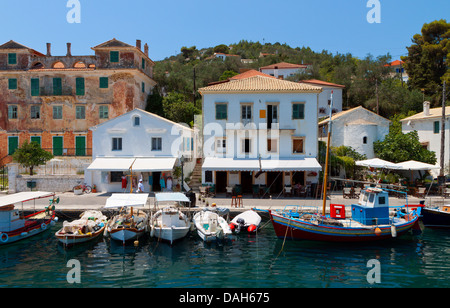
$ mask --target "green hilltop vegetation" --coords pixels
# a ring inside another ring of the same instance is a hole
[[[433,107],[439,107],[442,101],[442,85],[445,77],[447,81],[447,94],[450,89],[450,23],[440,19],[424,25],[420,33],[413,36],[411,46],[405,48],[409,55],[402,57],[410,79],[408,84],[402,83],[399,76],[395,75],[387,64],[394,60],[389,54],[376,57],[370,54],[361,59],[349,54],[331,53],[325,50],[317,52],[308,47],[292,47],[286,44],[253,42],[244,40],[228,46],[224,44],[199,50],[195,46],[182,47],[179,54],[157,62],[154,68],[154,79],[158,84],[157,89],[148,99],[147,110],[161,115],[178,122],[192,123],[194,114],[201,114],[201,98],[196,90],[209,84],[239,74],[242,69],[254,69],[281,62],[300,64],[313,64],[310,73],[291,77],[287,80],[296,81],[307,79],[315,79],[345,85],[343,93],[343,109],[361,106],[376,112],[378,99],[379,114],[387,118],[400,114],[406,115],[422,111],[423,100],[429,100]],[[216,53],[235,54],[241,57],[227,57],[225,61],[211,57]],[[240,59],[251,59],[244,64]],[[260,58],[261,53],[268,55]]]

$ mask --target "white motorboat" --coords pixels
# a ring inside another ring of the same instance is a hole
[[[208,243],[216,241],[226,241],[232,239],[232,232],[226,220],[215,212],[213,211],[205,210],[195,214],[193,220],[198,234],[202,240]]]
[[[137,239],[143,235],[148,231],[148,214],[142,209],[136,209],[140,206],[143,207],[147,202],[148,194],[130,194],[113,194],[107,201],[105,208],[119,208],[120,210],[118,214],[114,215],[112,219],[109,221],[105,230],[105,235],[109,235],[113,239],[124,243],[128,241]]]
[[[261,222],[261,216],[251,209],[240,214],[233,218],[229,226],[234,232],[238,233],[242,230],[245,230],[249,232],[256,232]]]
[[[172,203],[172,205],[164,207],[156,212],[150,219],[150,235],[161,240],[168,241],[171,245],[175,241],[184,238],[190,230],[190,223],[189,218],[176,206],[181,202],[186,202],[190,204],[190,200],[182,193],[157,193],[155,196],[155,207],[164,202]]]
[[[77,244],[83,243],[94,240],[103,234],[107,224],[107,218],[101,211],[93,210],[83,212],[80,216],[80,218],[71,222],[65,221],[63,223],[63,227],[55,233],[56,238],[62,243],[67,246],[71,246]]]

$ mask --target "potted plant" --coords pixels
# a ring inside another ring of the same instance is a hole
[[[92,188],[92,193],[96,193],[97,191],[95,183]]]
[[[83,192],[82,186],[80,185],[78,185],[74,187],[73,190],[75,195],[81,195]]]

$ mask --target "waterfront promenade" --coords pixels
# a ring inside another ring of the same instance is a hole
[[[269,198],[259,199],[243,195],[243,208],[231,208],[231,198],[227,197],[223,194],[219,194],[213,198],[207,198],[210,207],[214,202],[217,207],[223,207],[230,208],[232,212],[237,212],[253,208],[264,209],[283,209],[286,205],[311,206],[322,209],[322,200],[310,198],[299,198],[291,197]],[[111,196],[111,193],[95,193],[79,195],[75,195],[71,192],[57,193],[56,196],[60,198],[60,202],[56,206],[56,211],[71,212],[83,211],[91,209],[101,210],[105,205],[107,198]],[[326,205],[332,203],[345,205],[348,207],[352,204],[357,203],[359,199],[353,199],[343,198],[342,193],[338,191],[330,194]],[[48,197],[40,200],[26,202],[23,205],[23,210],[37,210],[44,209],[49,203]],[[405,198],[389,197],[390,206],[400,206],[405,204]],[[427,204],[443,203],[443,198],[433,196],[425,199]],[[422,199],[411,196],[407,199],[409,205],[419,204]],[[153,193],[150,193],[146,208],[153,208],[155,203]],[[198,200],[198,193],[195,211],[202,208],[207,205]],[[15,205],[21,209],[22,205]]]

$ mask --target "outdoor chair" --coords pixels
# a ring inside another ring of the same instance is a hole
[[[233,187],[229,186],[227,186],[226,189],[226,196],[230,196],[231,198],[233,191]]]
[[[343,198],[352,198],[353,196],[352,192],[352,188],[350,187],[344,187],[343,190]]]
[[[361,190],[361,189],[360,187],[356,187],[354,190],[352,198],[359,198]]]

